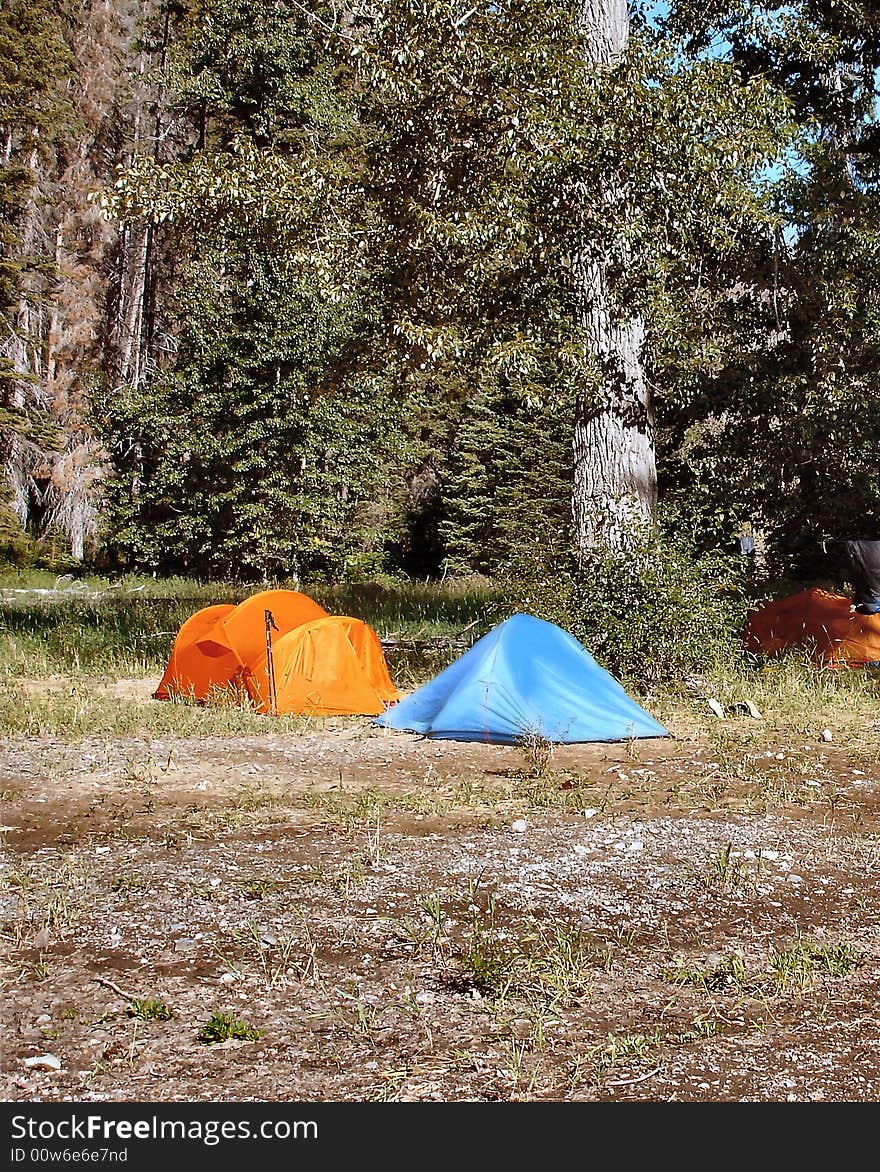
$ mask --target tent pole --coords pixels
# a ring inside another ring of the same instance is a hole
[[[270,715],[277,716],[277,703],[271,631],[279,629],[274,620],[271,610],[267,609],[264,612],[265,622],[267,654],[267,667],[269,690],[269,709]]]

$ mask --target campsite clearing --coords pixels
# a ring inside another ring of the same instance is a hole
[[[38,733],[8,737],[0,749],[0,815],[4,838],[2,881],[2,1094],[6,1100],[271,1101],[415,1100],[728,1101],[876,1101],[880,1096],[878,980],[880,973],[880,766],[872,708],[839,707],[812,695],[796,719],[755,718],[729,704],[720,720],[699,696],[657,712],[671,738],[551,747],[538,741],[509,746],[429,740],[353,718],[303,721],[297,728],[269,718],[247,735],[169,733],[168,718],[187,709],[152,701],[152,677],[114,681],[108,693],[143,723],[137,733]],[[59,695],[83,683],[55,679]]]

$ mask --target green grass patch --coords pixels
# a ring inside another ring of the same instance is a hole
[[[197,1035],[198,1040],[205,1044],[217,1044],[232,1039],[250,1041],[257,1040],[263,1035],[263,1031],[250,1025],[237,1017],[231,1012],[216,1012],[200,1028]]]
[[[126,1011],[128,1015],[143,1020],[169,1021],[174,1017],[174,1010],[160,1000],[151,998],[133,998],[130,1005]]]
[[[800,938],[785,949],[771,949],[770,965],[773,978],[780,991],[809,988],[816,979],[823,976],[839,979],[862,967],[866,962],[866,957],[859,949],[845,942],[823,944]]]
[[[219,708],[171,702],[122,699],[86,680],[65,680],[60,685],[34,686],[24,691],[13,677],[0,677],[0,734],[30,737],[62,736],[72,739],[103,736],[171,735],[185,737],[210,736],[247,736],[296,734],[322,725],[321,719],[293,716],[267,717],[250,708]]]
[[[202,584],[181,579],[158,580],[127,578],[112,583],[101,579],[47,579],[28,574],[0,576],[0,673],[33,679],[53,674],[114,677],[162,675],[179,627],[200,608],[219,603],[237,603],[267,587],[222,583]],[[389,665],[411,680],[427,678],[512,611],[503,591],[486,585],[419,583],[391,580],[338,586],[270,584],[307,593],[332,614],[351,615],[368,623],[388,644]]]

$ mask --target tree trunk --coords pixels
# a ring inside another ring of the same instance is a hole
[[[111,331],[116,359],[115,377],[118,383],[138,386],[146,380],[154,345],[155,245],[155,231],[147,220],[136,220],[123,229],[119,252],[118,299]],[[138,58],[138,72],[141,78],[132,128],[131,156],[137,155],[143,149],[145,133],[152,144],[151,155],[159,161],[163,132],[164,87],[154,88],[146,80],[150,66],[147,50],[142,49]],[[158,66],[165,69],[171,34],[171,5],[165,2],[162,14]],[[152,0],[141,0],[141,26],[147,28],[156,8]]]
[[[148,286],[151,251],[151,226],[142,219],[124,227],[120,249],[119,295],[113,333],[117,358],[116,378],[119,384],[139,385],[143,377],[147,345],[145,326],[145,305]]]
[[[643,367],[645,332],[642,319],[620,313],[609,285],[609,262],[586,244],[573,265],[580,324],[599,378],[596,395],[579,397],[575,408],[572,512],[576,545],[581,556],[604,549],[617,552],[635,548],[653,522],[656,503],[656,476],[653,409]],[[626,50],[629,26],[626,0],[582,0],[582,22],[588,41],[590,61],[599,67],[616,65]],[[607,177],[608,219],[619,215],[620,193],[614,189],[614,176]]]

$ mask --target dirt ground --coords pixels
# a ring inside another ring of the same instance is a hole
[[[748,717],[729,719],[722,740],[681,726],[667,739],[557,747],[549,758],[523,748],[429,740],[372,726],[366,718],[319,722],[302,733],[221,740],[11,741],[0,746],[0,812],[4,845],[0,878],[0,1094],[6,1101],[876,1101],[880,1095],[880,836],[880,766],[873,756],[813,735],[754,748]],[[123,685],[149,705],[150,680]]]

